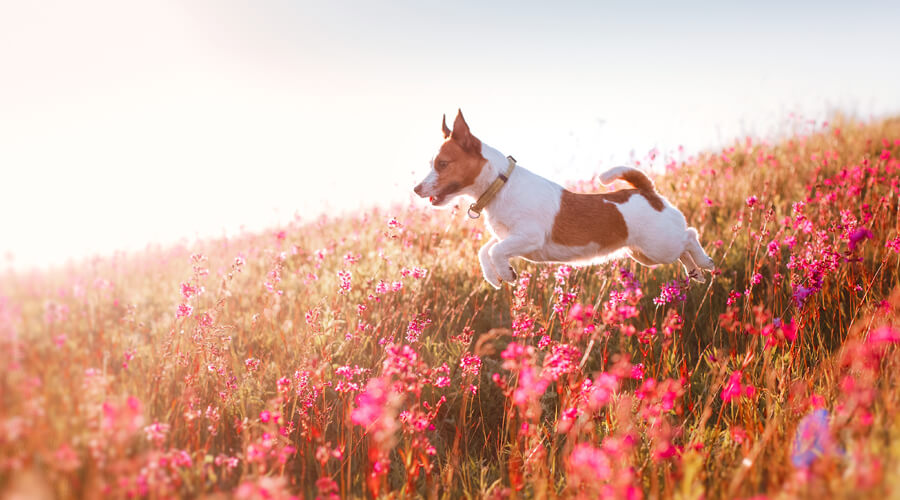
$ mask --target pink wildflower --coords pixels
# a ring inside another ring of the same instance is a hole
[[[736,398],[743,396],[750,398],[752,398],[755,393],[755,387],[751,385],[742,386],[742,373],[739,369],[732,373],[728,382],[722,390],[721,397],[724,402],[729,402]]]
[[[187,304],[183,303],[178,306],[176,314],[176,318],[189,317],[193,311],[193,307]]]
[[[350,292],[352,288],[351,279],[352,281],[352,274],[350,271],[342,270],[337,272],[340,281],[338,293],[342,295]]]
[[[848,250],[853,253],[856,249],[858,244],[863,241],[874,237],[873,233],[869,230],[865,228],[858,228],[849,235]]]
[[[884,343],[895,343],[900,342],[900,330],[890,325],[884,325],[872,331],[871,331],[868,338],[868,342],[873,344]]]

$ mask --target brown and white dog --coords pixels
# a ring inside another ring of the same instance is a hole
[[[456,117],[452,131],[447,127],[445,115],[442,127],[444,141],[432,162],[432,170],[414,190],[421,197],[428,197],[434,206],[446,206],[451,199],[461,196],[479,200],[470,207],[469,215],[474,218],[484,209],[486,223],[493,236],[478,252],[484,278],[497,289],[502,281],[515,282],[516,274],[509,261],[515,256],[534,262],[588,263],[624,254],[647,266],[670,263],[680,260],[690,278],[703,282],[702,269],[712,270],[715,265],[699,243],[696,229],[687,227],[684,216],[655,190],[653,183],[642,171],[628,167],[615,167],[603,173],[600,179],[605,185],[621,178],[634,188],[599,194],[574,193],[553,182],[515,165],[515,161],[477,139],[471,132],[460,111]]]

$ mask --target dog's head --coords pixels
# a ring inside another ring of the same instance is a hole
[[[442,206],[457,195],[464,194],[465,189],[473,184],[481,172],[487,160],[482,156],[480,140],[473,136],[460,110],[455,120],[452,132],[447,126],[445,114],[442,125],[442,132],[445,139],[431,163],[431,170],[424,180],[414,188],[415,193],[424,198],[428,197],[433,206]]]

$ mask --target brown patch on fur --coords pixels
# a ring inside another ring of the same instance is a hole
[[[654,191],[648,195],[647,192],[639,189],[623,189],[606,193],[603,193],[607,200],[616,203],[625,203],[634,195],[642,195],[654,209],[661,212],[664,208],[662,198]]]
[[[460,111],[456,118],[453,130],[443,144],[434,160],[434,167],[438,175],[436,186],[442,196],[448,196],[474,183],[486,161],[481,152],[481,142],[471,133]]]
[[[646,198],[648,202],[656,211],[664,211],[664,204],[662,199],[657,192],[651,179],[641,171],[637,170],[629,170],[621,175],[619,178],[631,184]],[[630,194],[625,199],[630,198]],[[631,190],[622,190],[626,192]]]
[[[632,195],[638,194],[642,195],[643,193],[637,189],[625,189],[604,193],[605,200],[620,204],[628,201]]]
[[[550,238],[554,243],[570,246],[583,246],[595,242],[602,248],[620,247],[624,244],[628,236],[628,232],[624,217],[613,202],[618,202],[622,197],[621,191],[599,194],[584,194],[563,190],[560,202],[560,209],[555,218]],[[630,192],[625,199],[638,190],[624,190]]]

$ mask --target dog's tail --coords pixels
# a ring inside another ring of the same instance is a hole
[[[601,183],[608,185],[618,179],[624,180],[636,188],[648,201],[656,210],[662,210],[664,206],[662,199],[656,190],[652,181],[646,174],[639,170],[631,167],[619,166],[608,170],[601,174],[600,179]]]
[[[618,179],[624,180],[629,183],[637,189],[641,191],[646,191],[652,193],[656,193],[654,185],[651,179],[641,171],[631,167],[619,166],[606,171],[600,176],[600,180],[603,184],[608,185]]]

